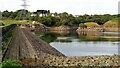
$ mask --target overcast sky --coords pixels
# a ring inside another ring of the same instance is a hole
[[[59,12],[57,13],[67,12],[72,14],[75,15],[91,14],[117,14],[118,12],[118,4],[119,0],[28,0],[28,5],[30,5],[27,9],[30,11],[34,11],[43,9],[46,10],[50,10],[52,12]],[[20,4],[23,4],[22,0],[0,0],[0,10],[2,11],[6,10],[13,11],[18,10],[24,8],[20,6],[22,5]]]

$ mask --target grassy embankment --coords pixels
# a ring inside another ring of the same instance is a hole
[[[31,21],[24,21],[12,20],[3,20],[3,24],[6,26],[12,24],[31,24],[33,22]]]
[[[3,20],[4,27],[5,26],[7,26],[11,24],[23,24],[21,25],[28,24],[32,24],[32,21],[28,20]],[[38,24],[42,26],[43,24],[40,23],[36,21],[35,24]]]
[[[120,23],[118,19],[119,18],[116,18],[108,21],[104,24],[102,25],[105,27],[118,28],[118,27],[120,24],[118,23]]]

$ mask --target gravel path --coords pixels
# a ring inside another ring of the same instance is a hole
[[[12,40],[5,55],[4,59],[10,59],[19,60],[27,58],[34,58],[34,55],[36,55],[35,52],[30,44],[30,43],[26,37],[25,36],[21,29],[17,27]]]

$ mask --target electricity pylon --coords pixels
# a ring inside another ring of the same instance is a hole
[[[23,4],[21,6],[24,8],[22,13],[23,15],[23,20],[25,20],[27,16],[27,15],[26,11],[28,6],[30,5],[27,4],[27,0],[22,0],[23,2]]]

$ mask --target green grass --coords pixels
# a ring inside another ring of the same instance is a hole
[[[3,24],[5,24],[5,26],[7,26],[11,24],[31,24],[33,22],[31,21],[23,21],[11,20],[5,20],[4,19]]]
[[[0,65],[0,68],[22,68],[22,65],[15,60],[5,60],[7,61],[3,61]]]
[[[4,27],[5,26],[0,26],[0,28]]]
[[[119,22],[118,21],[119,18],[113,18],[115,19],[111,19],[111,21],[115,22]]]
[[[6,26],[10,25],[11,24],[32,24],[32,21],[28,20],[3,20],[3,22],[4,26],[0,26],[0,28]],[[36,21],[35,23],[40,25],[41,26],[45,26],[41,23]]]

